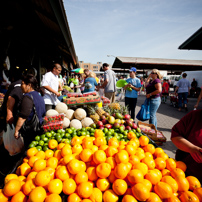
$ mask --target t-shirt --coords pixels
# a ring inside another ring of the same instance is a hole
[[[157,79],[150,81],[148,85],[146,87],[146,93],[149,94],[157,90],[155,86],[157,83],[161,83],[161,80],[157,78]],[[152,95],[151,98],[155,98],[160,97],[160,94],[155,94],[157,95]]]
[[[137,88],[141,88],[141,86],[140,79],[139,79],[135,77],[136,78],[128,78],[126,81],[126,82],[131,84],[135,87]],[[132,98],[137,98],[138,96],[138,94],[136,90],[132,89],[132,91],[126,90],[125,97]]]
[[[116,77],[115,72],[109,69],[110,70],[105,71],[104,76],[104,82],[107,78],[108,82],[107,85],[105,87],[105,93],[115,92],[116,90]]]
[[[168,93],[169,91],[169,84],[166,82],[164,82],[162,86],[162,93]]]
[[[42,81],[41,85],[44,86],[49,86],[53,89],[58,92],[59,85],[58,76],[53,74],[52,72],[49,72],[45,74]],[[45,93],[43,97],[45,104],[56,105],[57,105],[58,102],[60,102],[57,98],[57,97],[58,96],[53,93],[45,89]]]
[[[179,80],[177,84],[177,85],[179,88],[178,89],[178,93],[181,93],[188,92],[190,87],[191,87],[191,85],[189,81],[187,79],[183,78]]]
[[[98,85],[95,78],[91,77],[89,77],[85,79],[84,83],[85,89],[84,88],[84,93],[88,92],[92,92],[95,91],[95,86],[97,86]]]

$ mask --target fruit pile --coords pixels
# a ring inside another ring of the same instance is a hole
[[[46,124],[52,123],[58,121],[63,121],[64,119],[64,113],[62,113],[57,115],[51,116],[46,116],[43,118],[43,122],[44,126]]]
[[[149,139],[145,136],[141,136],[138,140],[132,131],[129,135],[130,142],[119,141],[115,138],[111,138],[107,143],[101,130],[95,130],[94,137],[77,136],[73,137],[70,144],[60,143],[59,145],[56,140],[49,141],[50,148],[56,150],[39,151],[35,148],[30,148],[27,152],[27,156],[23,159],[23,163],[17,168],[16,174],[10,174],[5,177],[5,184],[3,188],[0,192],[0,202],[8,201],[53,202],[62,202],[61,196],[65,196],[67,202],[75,202],[79,201],[88,202],[118,202],[116,201],[129,202],[145,201],[148,202],[164,202],[179,201],[184,202],[193,201],[197,202],[202,201],[202,190],[200,182],[193,176],[185,176],[186,165],[180,161],[176,161],[168,156],[161,148],[156,148],[151,144],[149,144]]]

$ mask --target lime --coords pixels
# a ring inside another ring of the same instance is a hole
[[[61,135],[57,133],[55,137],[57,140],[57,138],[61,138]]]
[[[49,140],[48,137],[46,137],[42,139],[45,143],[46,142]]]
[[[46,132],[45,136],[46,134],[46,137],[50,138],[52,135],[52,133],[50,132]]]
[[[106,140],[109,141],[109,139],[113,138],[111,137],[113,136],[108,136],[107,135]]]
[[[88,134],[84,131],[82,131],[81,134],[82,136],[86,136]]]
[[[31,143],[30,143],[28,147],[31,148],[35,147],[35,144]]]
[[[60,136],[55,138],[57,139],[56,140],[59,142],[63,141],[62,140],[62,137]]]
[[[37,141],[41,140],[40,139],[40,136],[36,136],[35,139]]]
[[[41,140],[47,136],[44,134],[43,134],[40,136]]]
[[[66,144],[70,144],[71,142],[71,140],[69,139],[64,139],[64,143]]]
[[[138,126],[137,131],[138,132],[139,132],[140,134],[141,130]]]
[[[114,131],[115,133],[114,129],[109,129],[110,133],[111,131],[113,135]]]
[[[106,134],[106,136],[112,136],[112,132],[108,131]]]
[[[108,130],[107,128],[104,128],[103,131],[105,134],[109,131]]]
[[[44,145],[44,141],[42,140],[40,140],[38,144],[38,145],[43,146]]]
[[[49,132],[52,134],[56,133],[52,130]]]
[[[136,130],[134,129],[131,130],[135,133],[136,133]]]
[[[74,127],[70,127],[71,130],[75,131],[76,129]]]
[[[82,131],[87,131],[87,129],[83,127],[81,130]]]
[[[43,147],[44,146],[48,146],[48,142],[44,143]]]
[[[66,132],[64,137],[66,138],[70,138],[72,136],[68,133],[67,134]]]
[[[32,142],[35,146],[38,145],[38,141],[32,141],[31,144]]]
[[[48,150],[49,149],[48,146],[43,146],[42,149],[44,151]]]
[[[94,133],[90,133],[90,136],[94,136]]]
[[[77,136],[76,132],[75,134],[74,132],[72,136],[73,137]]]
[[[66,129],[66,132],[70,134],[74,132],[73,131],[71,128],[67,128],[69,129]]]
[[[58,129],[57,132],[58,133],[62,133],[64,131],[62,129]]]
[[[36,147],[38,151],[42,151],[42,146],[38,146]]]
[[[55,133],[52,133],[52,137],[55,137],[57,133],[53,132]]]
[[[94,133],[95,131],[94,127],[93,129],[92,127],[90,130],[91,133]]]

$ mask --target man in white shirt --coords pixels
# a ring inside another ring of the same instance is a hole
[[[59,88],[59,83],[58,76],[61,72],[62,68],[60,64],[56,63],[53,65],[52,71],[46,73],[43,78],[42,83],[42,85],[45,89],[45,93],[43,97],[44,99],[46,110],[47,112],[50,109],[54,109],[58,102],[60,102],[57,97],[61,96],[59,95],[61,94],[57,91],[63,90]]]

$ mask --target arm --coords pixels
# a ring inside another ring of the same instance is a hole
[[[49,86],[43,86],[45,89],[49,91],[58,96],[60,96],[60,93],[54,90]]]
[[[180,88],[177,86],[176,86],[174,94],[177,94],[177,90]]]
[[[12,124],[14,120],[13,114],[13,110],[15,103],[15,99],[13,97],[9,96],[8,98],[7,105],[7,113],[6,122],[10,124]]]
[[[63,89],[63,88],[60,82],[59,81],[59,86],[58,91],[62,91]]]
[[[108,83],[108,79],[107,78],[104,82],[99,88],[105,88],[105,87],[107,84]]]
[[[149,83],[151,78],[151,74],[149,74],[149,75],[145,82],[145,86],[147,86]]]
[[[147,98],[149,98],[154,95],[161,93],[162,89],[161,83],[159,83],[155,84],[155,86],[156,90],[151,93],[146,95]]]
[[[140,91],[140,88],[138,88],[132,85],[133,84],[127,84],[129,85],[125,85],[128,86],[130,88],[131,88],[136,91]],[[125,87],[124,88],[125,90]]]
[[[201,148],[197,146],[196,146],[181,136],[179,136],[171,138],[172,142],[176,145],[177,148],[185,152],[190,153],[190,154],[194,160],[198,163],[202,163],[202,148]]]
[[[20,117],[19,117],[17,122],[14,135],[17,140],[20,136],[19,135],[19,131],[22,126],[24,123],[26,119],[24,119]]]
[[[200,101],[202,97],[202,89],[199,96],[200,97],[198,97],[196,105],[195,104],[194,108],[197,108]]]

